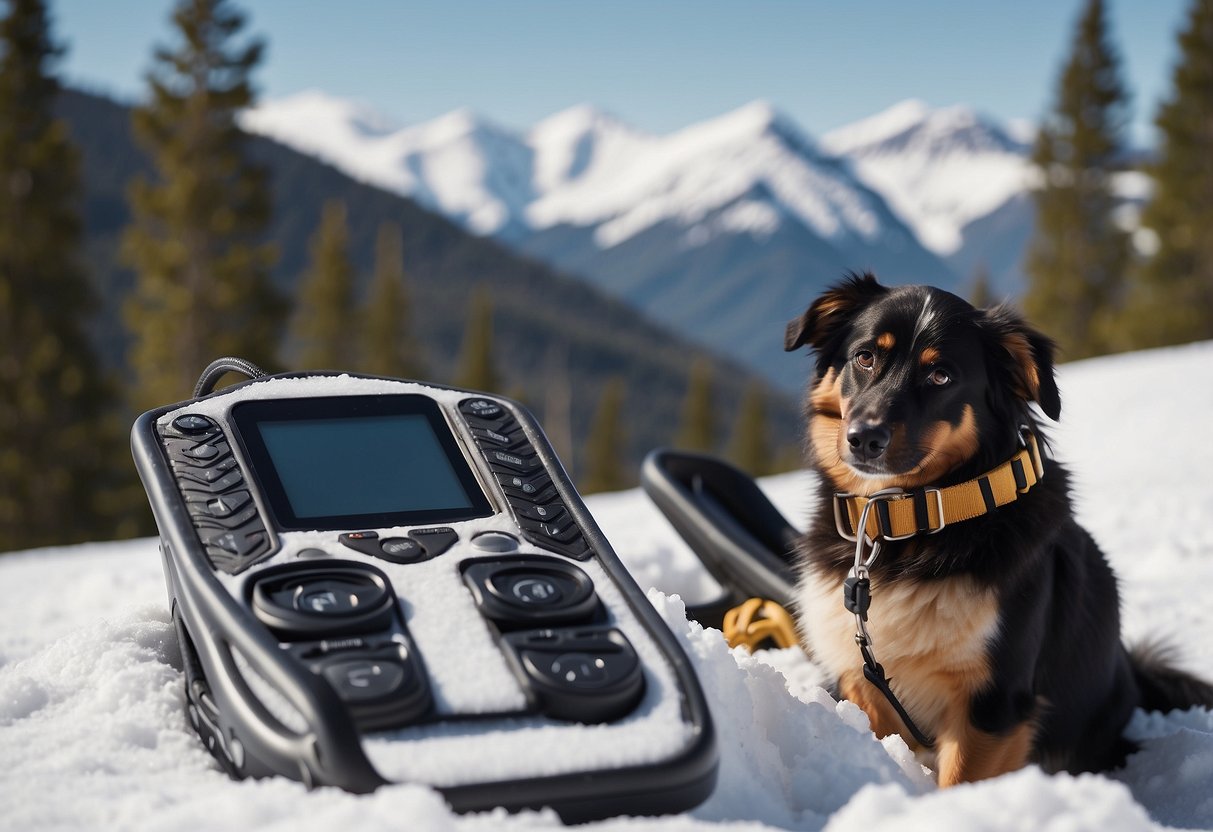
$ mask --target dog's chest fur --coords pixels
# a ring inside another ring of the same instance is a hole
[[[872,600],[867,623],[877,660],[883,665],[899,698],[921,724],[930,731],[940,723],[949,709],[961,705],[966,711],[970,698],[990,681],[988,649],[999,628],[998,601],[993,591],[980,587],[966,575],[931,581],[903,580],[882,585],[878,578],[873,577]],[[803,571],[798,593],[801,634],[814,659],[836,679],[854,678],[862,666],[862,658],[855,641],[856,619],[843,605],[843,577],[836,572],[811,566]]]

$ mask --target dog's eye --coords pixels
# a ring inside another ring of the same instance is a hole
[[[862,369],[869,370],[874,367],[875,357],[871,351],[865,350],[858,351],[854,358],[856,364]]]
[[[948,384],[951,380],[951,376],[946,370],[936,367],[927,375],[927,382],[932,385],[937,386],[943,386]]]

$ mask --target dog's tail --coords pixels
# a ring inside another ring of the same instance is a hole
[[[1200,706],[1213,710],[1213,685],[1175,667],[1175,650],[1169,646],[1155,641],[1132,645],[1129,652],[1134,675],[1141,697],[1139,704],[1143,709],[1163,712]]]

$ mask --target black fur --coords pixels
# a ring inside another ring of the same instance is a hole
[[[901,431],[874,466],[887,465],[890,477],[913,468],[931,425],[961,426],[967,407],[976,423],[975,450],[923,485],[945,486],[970,480],[1006,461],[1018,451],[1020,426],[1029,426],[1042,440],[1044,480],[1016,502],[933,535],[886,543],[872,573],[879,582],[929,582],[966,574],[996,594],[1001,626],[987,653],[993,677],[969,705],[970,723],[983,732],[1002,736],[1031,719],[1037,726],[1031,759],[1049,770],[1092,771],[1118,766],[1132,747],[1121,734],[1135,706],[1164,710],[1213,704],[1213,687],[1170,667],[1158,651],[1130,653],[1121,644],[1118,590],[1115,577],[1091,536],[1074,522],[1066,469],[1048,456],[1035,409],[1056,420],[1062,407],[1054,376],[1054,345],[1008,307],[978,310],[954,295],[928,287],[884,287],[869,273],[835,285],[787,327],[786,349],[811,345],[816,362],[805,412],[810,420],[819,415],[811,393],[833,369],[847,405],[841,430],[856,419],[883,420]],[[804,541],[802,568],[843,575],[851,565],[855,547],[835,533],[831,496],[841,489],[809,438],[809,459],[822,473],[818,510]],[[918,355],[927,346],[941,354],[938,363],[923,367]],[[936,365],[949,377],[941,386],[923,379]],[[888,351],[874,345],[883,333],[897,345]],[[861,367],[860,352],[874,357],[872,369]],[[847,465],[866,465],[863,459],[848,459]]]

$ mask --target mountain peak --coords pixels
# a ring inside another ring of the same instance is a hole
[[[775,130],[786,132],[799,132],[799,129],[791,119],[780,111],[770,101],[763,99],[756,99],[728,112],[700,124],[709,125],[714,129],[736,134],[760,134]]]
[[[831,131],[822,138],[821,145],[830,154],[859,156],[905,150],[911,147],[922,153],[934,154],[951,152],[959,149],[966,152],[1023,153],[1022,144],[1000,125],[984,117],[973,108],[964,104],[933,109],[922,100],[912,99],[897,104],[877,114]]]

